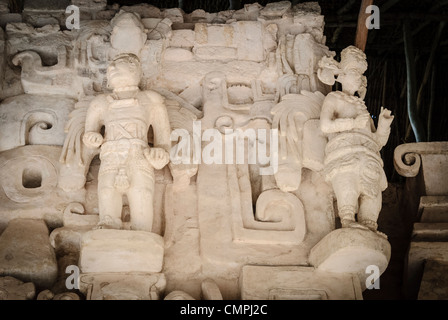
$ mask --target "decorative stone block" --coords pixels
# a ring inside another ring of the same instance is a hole
[[[7,24],[14,23],[21,23],[22,21],[22,15],[18,13],[1,13],[0,11],[0,27],[5,28]]]
[[[34,283],[38,286],[47,288],[51,286],[56,279],[58,273],[56,258],[54,251],[50,244],[48,228],[43,220],[23,219],[16,219],[9,222],[8,226],[0,237],[0,275],[6,276],[6,275],[15,277],[24,281],[30,281]]]
[[[343,300],[362,300],[362,293],[357,276],[349,273],[343,274],[319,271],[311,267],[287,266],[278,267],[258,266],[245,266],[242,270],[240,281],[241,298],[244,300]]]
[[[65,137],[64,129],[66,120],[69,114],[74,108],[75,101],[69,98],[53,97],[38,95],[26,94],[6,99],[0,106],[0,135],[2,138],[0,141],[0,151],[12,149],[21,146],[34,144],[45,145],[63,145]]]
[[[6,151],[0,153],[0,192],[0,224],[6,225],[11,219],[20,218],[44,219],[49,227],[59,227],[62,223],[62,213],[61,209],[65,207],[67,202],[66,195],[57,188],[57,181],[59,169],[59,157],[61,153],[61,147],[37,145],[29,145]]]
[[[71,4],[71,0],[25,0],[24,3],[24,10],[34,10],[38,11],[49,10],[65,10],[67,6]]]
[[[194,45],[195,36],[195,32],[192,30],[173,30],[172,32],[172,36],[170,40],[170,45],[171,47],[192,48]]]
[[[157,234],[141,231],[115,230],[100,229],[91,231],[83,235],[81,246],[80,260],[79,264],[83,273],[94,273],[133,272],[156,273],[162,270],[164,250],[163,238]]]
[[[107,4],[107,0],[71,0],[71,4],[77,6],[83,11],[98,11],[106,9]]]
[[[7,276],[5,277],[0,277],[0,300],[32,300],[35,295],[35,285],[30,282],[25,283],[19,280],[12,277]]]
[[[8,0],[0,0],[0,14],[10,13],[8,12],[10,12]]]
[[[423,142],[419,143],[410,143],[399,145],[394,151],[394,165],[398,173],[405,177],[415,177],[421,171],[423,175],[426,196],[444,196],[448,194],[448,185],[446,182],[446,177],[448,177],[448,142]]]
[[[139,4],[131,6],[124,6],[120,8],[122,10],[128,12],[135,12],[139,14],[143,20],[143,18],[162,18],[161,10],[160,9],[156,7],[146,3],[141,3],[143,4]]]
[[[156,300],[160,299],[166,285],[166,279],[164,274],[111,274],[104,273],[100,274],[82,274],[80,277],[80,291],[85,295],[87,300]]]

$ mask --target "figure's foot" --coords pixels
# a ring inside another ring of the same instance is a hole
[[[354,228],[366,230],[370,230],[369,229],[368,227],[357,222],[353,220],[349,219],[342,219],[341,222],[342,228]]]
[[[118,230],[122,228],[122,223],[120,219],[120,221],[116,221],[119,219],[113,219],[112,217],[108,216],[103,216],[105,217],[101,217],[99,222],[95,228],[93,229],[118,229]]]
[[[370,230],[374,232],[380,236],[385,238],[386,239],[388,238],[386,234],[377,230],[378,226],[378,224],[373,220],[364,220],[360,222],[362,223],[361,224],[368,228]]]
[[[375,232],[377,231],[378,225],[376,222],[377,221],[370,220],[366,220],[364,219],[360,221],[361,224],[365,226],[371,230]]]

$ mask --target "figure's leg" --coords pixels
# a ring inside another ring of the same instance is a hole
[[[343,228],[349,227],[353,227],[365,229],[365,227],[356,222],[355,215],[358,209],[359,190],[358,185],[358,178],[356,174],[348,172],[343,172],[345,173],[340,173],[333,177],[332,182],[333,189],[335,193],[337,201],[338,211],[341,222]]]
[[[114,188],[115,174],[114,172],[109,172],[103,173],[98,177],[98,189],[99,211],[100,220],[98,226],[100,228],[121,229],[122,225],[121,215],[122,211],[122,194]]]
[[[377,196],[372,198],[364,195],[362,195],[360,201],[360,205],[358,217],[359,222],[367,227],[373,231],[376,231],[378,226],[377,221],[382,205],[382,195],[379,191]]]
[[[143,170],[134,169],[131,175],[131,184],[127,194],[131,215],[131,230],[138,230],[152,232],[153,218],[153,204],[154,182],[154,176]]]

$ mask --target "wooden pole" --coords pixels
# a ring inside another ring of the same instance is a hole
[[[363,51],[365,51],[365,49],[367,41],[368,33],[368,29],[366,26],[366,22],[368,18],[370,15],[370,13],[366,13],[366,8],[371,5],[373,4],[373,0],[362,0],[362,1],[358,17],[357,29],[356,34],[355,42],[355,46]]]

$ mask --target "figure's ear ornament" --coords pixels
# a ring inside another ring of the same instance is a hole
[[[363,101],[366,95],[367,89],[367,78],[366,76],[362,76],[362,82],[360,87],[358,91],[359,96]]]
[[[335,78],[340,72],[339,63],[333,59],[334,58],[329,56],[325,56],[319,61],[318,66],[319,67],[317,72],[319,80],[325,84],[329,85],[333,85],[335,82]]]

